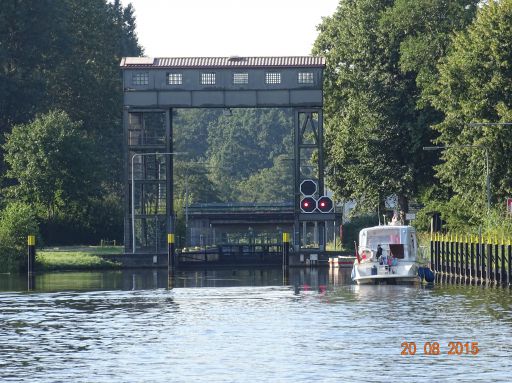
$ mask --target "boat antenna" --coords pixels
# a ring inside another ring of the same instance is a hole
[[[380,216],[379,203],[377,205],[378,224],[380,227],[381,225]]]
[[[383,214],[384,226],[386,226],[387,225],[386,220],[386,216],[387,215]]]

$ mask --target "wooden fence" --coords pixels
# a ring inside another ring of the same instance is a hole
[[[504,239],[499,240],[495,237],[480,238],[473,236],[445,235],[437,233],[431,237],[430,246],[431,266],[434,271],[442,276],[457,277],[466,282],[470,282],[490,284],[492,283],[510,286],[512,282],[511,274],[512,258],[512,245],[509,239],[506,244]]]

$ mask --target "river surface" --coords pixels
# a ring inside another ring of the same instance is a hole
[[[48,273],[35,276],[35,290],[28,292],[25,278],[0,275],[0,382],[338,382],[512,382],[512,293],[508,288],[438,284],[434,286],[357,286],[350,283],[350,270],[294,269],[284,279],[281,269],[182,271],[169,281],[164,270],[147,270],[81,273]],[[449,342],[454,342],[454,355],[449,354]],[[417,346],[414,355],[401,355],[414,350],[412,342]]]

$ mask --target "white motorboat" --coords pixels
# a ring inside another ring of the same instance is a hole
[[[359,246],[356,250],[356,259],[354,262],[351,276],[353,280],[360,284],[372,284],[387,283],[391,284],[406,283],[418,283],[422,280],[418,277],[418,243],[416,237],[416,231],[412,226],[392,225],[378,226],[362,229],[359,234]]]

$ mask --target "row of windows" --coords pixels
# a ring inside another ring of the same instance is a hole
[[[145,72],[140,73],[134,73],[132,77],[132,85],[149,85],[149,73]],[[200,81],[201,85],[216,85],[216,73],[210,72],[201,73]],[[282,78],[280,72],[267,72],[265,75],[265,84],[281,84]],[[183,73],[167,73],[167,85],[183,85]],[[299,72],[298,75],[297,80],[299,84],[314,84],[314,74],[311,72]],[[238,85],[248,84],[249,80],[249,73],[234,73],[232,79],[233,84]]]

